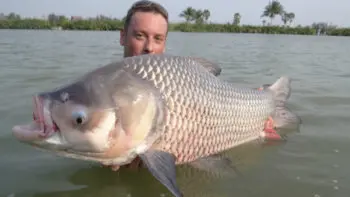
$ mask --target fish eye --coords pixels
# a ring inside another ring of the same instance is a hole
[[[75,123],[75,124],[80,125],[84,124],[87,118],[87,114],[83,111],[75,111],[72,113],[72,117]]]

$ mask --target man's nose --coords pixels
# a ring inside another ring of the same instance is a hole
[[[144,49],[144,53],[153,53],[154,51],[153,42],[151,41],[147,41],[145,44]]]

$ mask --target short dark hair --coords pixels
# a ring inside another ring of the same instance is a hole
[[[148,0],[142,0],[135,2],[128,11],[124,22],[124,30],[126,31],[130,23],[132,16],[137,12],[151,12],[155,13],[160,14],[164,17],[167,23],[168,23],[168,13],[166,9],[161,5],[158,3]]]

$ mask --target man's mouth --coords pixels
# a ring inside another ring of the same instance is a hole
[[[28,141],[39,140],[47,138],[53,134],[54,132],[58,131],[58,127],[57,126],[52,119],[51,116],[49,109],[49,101],[43,99],[42,97],[38,96],[33,96],[33,121],[31,124],[23,125],[17,125],[13,127],[13,132],[16,137],[20,140]]]

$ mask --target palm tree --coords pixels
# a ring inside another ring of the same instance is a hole
[[[198,24],[202,24],[204,21],[203,15],[203,11],[199,9],[200,10],[196,10],[194,17],[195,23]]]
[[[9,15],[7,17],[7,19],[12,20],[17,20],[21,19],[20,15],[17,14],[13,12],[9,13]]]
[[[207,22],[210,16],[210,11],[208,9],[204,9],[203,14],[202,12],[203,19],[204,17],[205,22]]]
[[[179,16],[185,18],[186,22],[190,22],[196,19],[195,18],[195,17],[197,13],[195,9],[191,7],[188,7],[180,13]]]
[[[282,4],[277,0],[272,0],[269,4],[265,6],[265,10],[264,10],[262,15],[260,16],[262,17],[266,17],[270,18],[272,25],[272,21],[276,15],[282,15],[284,12],[284,8]]]
[[[290,25],[293,21],[295,17],[295,14],[293,12],[287,13],[289,12],[284,12],[281,17],[282,17],[282,20],[285,26],[288,22]]]
[[[235,13],[234,16],[233,21],[233,25],[234,25],[238,26],[240,23],[241,16],[240,13]]]

